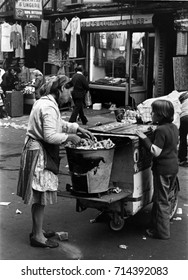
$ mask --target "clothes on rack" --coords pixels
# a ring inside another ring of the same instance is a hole
[[[33,23],[29,23],[25,25],[24,32],[24,42],[26,43],[25,48],[26,50],[28,47],[28,45],[34,46],[36,47],[38,45],[39,41],[37,28]]]
[[[53,49],[49,49],[48,54],[48,62],[50,62],[54,64],[55,65],[56,65],[60,67],[61,65],[62,55],[62,51],[60,50]]]
[[[67,41],[67,37],[65,31],[68,25],[68,20],[66,17],[62,19],[62,41],[65,42]]]
[[[49,20],[46,20],[42,19],[41,21],[40,30],[40,39],[48,39],[49,25]]]
[[[11,26],[10,43],[13,48],[15,51],[15,57],[18,57],[23,58],[24,56],[23,38],[22,26],[20,24],[16,23]]]
[[[80,19],[79,17],[75,16],[69,23],[65,31],[66,34],[71,34],[70,42],[69,55],[70,58],[76,58],[77,56],[77,35],[80,35],[81,30],[81,26]]]
[[[5,22],[0,25],[0,51],[3,52],[13,52],[13,46],[11,46],[10,41],[11,29],[11,25],[8,23]]]
[[[61,18],[57,18],[55,21],[55,27],[54,25],[55,31],[55,38],[53,39],[58,40],[62,40],[62,23],[60,19]]]

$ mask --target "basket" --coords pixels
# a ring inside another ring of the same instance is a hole
[[[89,150],[81,149],[77,149],[66,147],[66,151],[69,168],[72,184],[73,189],[75,192],[90,193],[90,194],[95,193],[99,193],[104,192],[108,190],[113,160],[114,154],[114,147],[110,149]]]

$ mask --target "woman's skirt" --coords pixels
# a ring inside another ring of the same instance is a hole
[[[57,198],[58,176],[51,172],[45,169],[44,156],[43,150],[38,142],[32,139],[29,139],[24,147],[21,157],[19,175],[17,189],[17,195],[21,197],[25,204],[36,203],[43,205],[53,204],[57,202]]]

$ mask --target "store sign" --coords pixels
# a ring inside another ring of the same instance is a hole
[[[174,24],[175,30],[179,31],[183,31],[187,32],[188,30],[188,18],[186,18],[182,19],[174,20]]]
[[[137,25],[135,26],[142,25],[152,25],[152,19],[153,15],[134,15],[130,16],[129,15],[125,16],[122,16],[106,17],[86,19],[82,19],[81,21],[81,25],[82,29],[98,29],[102,27],[102,28],[117,27],[125,27],[132,26]]]
[[[15,19],[22,20],[41,20],[43,14],[42,11],[42,0],[19,0],[15,1]]]

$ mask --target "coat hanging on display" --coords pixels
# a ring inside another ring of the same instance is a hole
[[[76,15],[70,22],[67,27],[65,31],[66,34],[70,34],[71,36],[70,40],[69,57],[72,58],[76,58],[77,56],[77,35],[80,36],[81,28],[80,17],[79,19]]]
[[[11,46],[10,41],[11,29],[11,25],[8,23],[5,22],[0,25],[0,51],[3,52],[13,52],[13,46]]]

